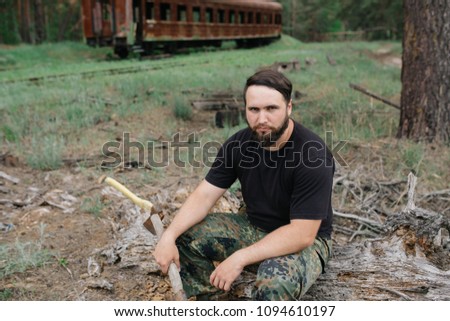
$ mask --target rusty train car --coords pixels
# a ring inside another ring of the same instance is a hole
[[[269,0],[82,0],[82,11],[84,36],[88,45],[95,46],[112,46],[115,53],[122,57],[126,57],[130,52],[149,53],[157,49],[173,52],[180,48],[209,45],[220,46],[223,40],[235,40],[238,46],[254,46],[268,43],[280,37],[281,33],[282,7],[278,2]]]

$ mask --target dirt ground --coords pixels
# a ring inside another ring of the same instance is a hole
[[[163,222],[168,223],[187,196],[203,176],[202,169],[180,169],[172,163],[164,169],[134,168],[111,171],[100,169],[101,161],[107,159],[101,155],[99,146],[93,146],[90,155],[97,154],[99,157],[87,163],[67,163],[58,170],[44,171],[31,169],[20,159],[4,150],[0,151],[0,171],[20,181],[16,182],[0,177],[0,237],[2,245],[7,245],[14,250],[9,253],[6,260],[0,260],[0,266],[5,267],[13,258],[20,257],[16,265],[8,264],[16,271],[28,261],[28,268],[24,271],[10,274],[0,280],[0,292],[6,300],[162,300],[171,299],[168,279],[160,274],[151,254],[157,239],[142,226],[148,214],[140,210],[118,192],[105,184],[99,184],[97,180],[101,175],[106,174],[115,178],[141,197],[150,200],[164,217]],[[152,129],[152,133],[164,132],[164,118],[169,116],[165,110],[141,118],[124,120],[124,129],[114,121],[106,124],[100,124],[93,131],[93,135],[112,127],[119,134],[133,123],[142,123]],[[180,122],[178,128],[181,133],[202,132],[211,128],[212,113],[197,116],[188,124]],[[240,201],[228,192],[217,205],[215,210],[226,211],[237,211]],[[43,266],[35,267],[38,261],[32,254],[49,253]]]

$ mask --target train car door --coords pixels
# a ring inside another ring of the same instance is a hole
[[[112,4],[111,6],[110,0],[96,0],[92,10],[93,25],[93,32],[97,40],[96,41],[98,45],[103,45],[107,43],[111,42],[113,34],[114,26]]]
[[[143,36],[142,5],[142,1],[140,0],[133,0],[133,22],[135,29],[135,44],[138,45],[142,44]]]
[[[96,1],[92,10],[93,26],[93,32],[97,39],[102,36],[102,12],[101,3],[100,1]]]

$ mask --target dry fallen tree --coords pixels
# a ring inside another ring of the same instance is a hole
[[[381,182],[356,170],[348,173],[337,173],[335,181],[335,195],[342,204],[336,204],[334,247],[334,255],[329,263],[326,273],[322,275],[305,296],[304,300],[450,300],[450,239],[449,235],[450,223],[448,216],[442,215],[448,207],[449,194],[446,190],[426,194],[416,199],[427,206],[433,202],[440,204],[437,212],[417,207],[415,201],[415,176],[410,174],[408,182],[399,180]],[[151,275],[154,283],[153,293],[155,298],[167,299],[168,285],[150,254],[156,242],[142,227],[142,216],[129,202],[123,201],[122,206],[114,211],[118,218],[112,222],[113,230],[117,242],[93,253],[93,259],[125,269],[136,268],[136,277],[145,280]],[[164,223],[169,224],[174,214],[184,201],[189,193],[184,187],[186,182],[179,182],[161,189],[147,190],[147,195],[142,195],[152,201],[164,215]],[[232,299],[250,300],[255,274],[245,271],[233,286]],[[216,205],[215,210],[219,212],[237,212],[240,200],[234,195],[228,192]],[[408,201],[402,210],[398,206],[406,197]],[[105,192],[105,197],[115,198],[113,191]],[[117,204],[117,200],[110,204]]]
[[[354,214],[336,213],[338,217],[354,220],[359,227],[354,231],[349,228],[346,230],[352,235],[350,241],[358,233],[377,237],[360,242],[341,244],[336,244],[334,248],[334,257],[330,262],[326,272],[322,275],[305,296],[304,300],[450,300],[450,240],[449,236],[450,224],[449,218],[437,213],[415,206],[414,199],[416,177],[410,173],[408,183],[408,205],[399,213],[389,215],[384,222]],[[250,294],[254,275],[246,273],[235,286],[234,295],[241,299],[248,299]],[[366,208],[375,211],[375,207],[366,199]],[[384,188],[380,188],[377,193],[383,193]],[[344,231],[344,225],[339,228]]]

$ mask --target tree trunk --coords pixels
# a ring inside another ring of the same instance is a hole
[[[296,21],[297,18],[296,13],[296,1],[298,0],[292,0],[291,3],[291,36],[294,37],[295,37]]]
[[[450,0],[404,0],[404,24],[403,47],[402,87],[401,104],[402,108],[397,136],[409,138],[417,141],[421,140],[441,142],[450,142],[450,136],[450,15]]]
[[[29,0],[19,0],[17,1],[18,11],[18,18],[19,32],[21,40],[22,41],[26,43],[31,43],[32,41],[31,33],[30,31],[31,27],[30,12],[30,5]]]
[[[42,1],[43,0],[34,0],[34,5],[35,35],[36,43],[39,44],[45,41],[46,39],[45,17],[44,12],[44,7]]]

